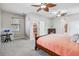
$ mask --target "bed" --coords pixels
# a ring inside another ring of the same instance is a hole
[[[35,44],[35,50],[40,49],[41,49],[46,52],[50,55],[57,56],[79,56],[79,44],[76,43],[70,40],[73,39],[69,36],[65,34],[50,34],[48,35],[36,37]]]

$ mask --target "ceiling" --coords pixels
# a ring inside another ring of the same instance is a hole
[[[36,10],[39,8],[37,7],[30,6],[37,3],[0,3],[0,8],[5,11],[11,12],[19,14],[27,14],[32,12],[33,14],[33,12],[36,13]],[[53,8],[50,9],[50,12],[51,12],[62,9],[66,10],[79,8],[79,3],[57,3],[57,6]],[[39,11],[41,12],[38,12],[38,14],[47,15],[47,16],[51,16],[50,13],[43,11]]]

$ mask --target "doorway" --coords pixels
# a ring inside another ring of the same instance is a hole
[[[39,35],[42,36],[40,35],[45,35],[45,26],[46,28],[45,23],[44,21],[40,21],[39,24]]]
[[[29,37],[32,39],[35,39],[35,37],[45,35],[46,33],[46,29],[45,22],[43,21],[33,20],[32,27],[30,33],[31,34],[33,34]]]

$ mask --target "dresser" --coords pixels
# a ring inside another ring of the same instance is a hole
[[[55,33],[56,33],[56,29],[54,28],[48,28],[48,34]]]

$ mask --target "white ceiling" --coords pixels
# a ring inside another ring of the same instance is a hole
[[[34,3],[0,3],[0,6],[2,10],[15,13],[20,14],[27,14],[32,12],[33,13],[34,12],[35,13],[38,8],[39,7],[37,7],[30,6],[34,4]],[[66,10],[79,8],[79,3],[57,3],[57,6],[53,8],[50,9],[50,11],[53,11],[51,12],[62,9]],[[49,16],[47,15],[52,16],[50,15],[49,14],[49,13],[42,11],[41,11],[37,13],[45,15]],[[35,4],[36,4],[37,3],[35,3]]]

